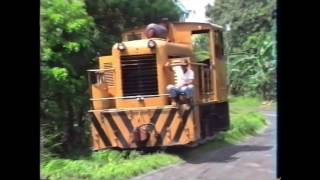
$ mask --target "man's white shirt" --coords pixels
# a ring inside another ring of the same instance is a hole
[[[194,73],[191,69],[187,68],[189,69],[184,73],[181,67],[182,66],[175,66],[174,65],[173,70],[175,73],[175,82],[176,86],[180,87],[180,86],[189,82],[189,81],[194,79]]]

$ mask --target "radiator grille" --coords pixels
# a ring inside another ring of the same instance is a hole
[[[141,56],[121,56],[122,78],[123,96],[127,96],[148,95],[157,95],[158,93],[157,65],[155,55],[145,55]]]

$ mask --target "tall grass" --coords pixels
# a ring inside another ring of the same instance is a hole
[[[235,115],[231,117],[231,121],[232,121],[230,130],[225,133],[224,134],[225,141],[232,143],[240,140],[247,136],[256,134],[261,129],[266,126],[266,122],[265,119],[261,113],[255,112],[247,112],[249,113],[244,113],[239,115]]]
[[[224,133],[223,135],[226,142],[235,142],[240,140],[247,136],[256,134],[259,130],[263,129],[267,124],[265,118],[261,113],[257,112],[257,110],[261,105],[261,99],[254,98],[250,97],[234,97],[230,99],[230,107],[231,125],[230,130]]]
[[[46,164],[41,168],[41,172],[42,176],[47,177],[51,179],[69,179],[93,179],[97,180],[104,179],[104,180],[111,179],[125,179],[129,177],[135,176],[142,173],[175,163],[179,162],[181,160],[176,156],[162,153],[158,153],[143,155],[136,151],[129,152],[127,151],[122,152],[111,150],[104,151],[98,152],[93,153],[90,157],[77,160],[62,159],[58,159],[52,160]]]

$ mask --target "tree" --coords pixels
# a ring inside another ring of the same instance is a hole
[[[229,74],[232,94],[239,95],[239,94],[258,95],[262,95],[262,99],[268,99],[275,98],[276,78],[276,58],[274,50],[275,50],[275,43],[272,37],[272,33],[258,33],[260,34],[255,34],[249,37],[247,41],[244,43],[244,47],[249,49],[256,48],[256,52],[231,55],[229,55]]]
[[[275,18],[275,0],[268,1],[266,0],[258,0],[260,1],[252,0],[216,0],[214,6],[208,5],[206,9],[206,15],[211,18],[211,22],[224,26],[230,23],[231,30],[228,34],[227,44],[232,48],[230,52],[241,51],[242,45],[251,34],[258,32],[269,32],[272,30],[273,22]]]
[[[195,57],[197,61],[202,61],[208,59],[209,59],[209,36],[206,34],[197,34],[192,36],[193,40],[192,39],[193,45],[193,49]]]
[[[257,95],[261,94],[264,99],[274,98],[276,85],[275,82],[275,77],[276,57],[274,52],[275,46],[275,0],[270,1],[262,0],[258,1],[250,0],[216,0],[214,6],[207,5],[206,15],[211,18],[211,22],[224,26],[228,25],[231,26],[231,31],[225,32],[225,44],[229,61],[229,76],[231,89],[231,93],[235,95]]]
[[[90,66],[89,60],[93,57],[94,50],[92,46],[95,40],[95,34],[96,32],[93,20],[87,13],[83,1],[79,0],[71,0],[67,1],[61,0],[41,0],[41,19],[40,21],[41,29],[41,97],[40,101],[41,125],[44,136],[54,136],[53,141],[60,142],[61,146],[56,146],[51,150],[58,153],[64,152],[68,153],[73,147],[83,143],[78,142],[82,141],[85,118],[85,113],[88,108],[87,86],[84,75],[85,70]],[[77,124],[77,129],[73,126]]]
[[[153,22],[157,22],[163,18],[167,18],[171,21],[177,21],[182,12],[179,9],[171,0],[136,0],[132,1],[128,0],[86,0],[87,8],[89,14],[93,17],[102,38],[103,42],[101,47],[99,50],[103,54],[109,54],[113,43],[121,41],[121,32],[127,30],[136,26],[146,25]]]

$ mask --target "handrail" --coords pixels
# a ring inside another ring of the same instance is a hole
[[[188,64],[194,65],[205,66],[209,66],[207,64],[203,63],[198,63],[192,62]],[[182,64],[179,62],[177,63],[170,63],[170,66],[179,66]]]
[[[92,98],[89,100],[94,101],[102,101],[106,100],[119,99],[134,99],[134,98],[138,99],[142,99],[146,97],[154,97],[163,96],[167,96],[170,94],[160,94],[156,95],[147,95],[131,96],[117,97],[101,98]]]
[[[189,64],[194,65],[205,66],[209,66],[207,64],[203,63],[196,63],[192,62]]]
[[[164,106],[153,106],[143,107],[127,108],[122,108],[108,109],[94,110],[90,110],[87,112],[110,112],[127,111],[129,110],[134,111],[146,110],[153,109],[168,109],[177,108],[176,106],[172,105],[166,105]]]
[[[110,68],[106,69],[92,69],[86,70],[89,72],[102,71],[110,71],[116,69],[114,68]]]
[[[212,92],[206,92],[202,94],[209,95],[213,95],[215,93],[211,91]]]

